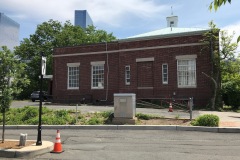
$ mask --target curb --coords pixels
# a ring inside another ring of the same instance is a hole
[[[42,146],[36,146],[35,144],[30,146],[25,147],[20,149],[0,149],[0,157],[11,158],[32,158],[38,155],[42,154],[47,153],[53,150],[53,143],[49,141],[42,141]]]
[[[194,131],[205,132],[224,133],[240,133],[240,128],[236,127],[213,127],[193,126],[187,126],[169,125],[44,125],[43,124],[42,129],[73,129],[92,130],[167,130],[186,131]],[[8,129],[37,129],[38,126],[36,125],[6,125],[5,128]],[[0,126],[0,129],[2,129],[2,126]]]

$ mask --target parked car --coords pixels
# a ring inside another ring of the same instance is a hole
[[[33,103],[34,102],[36,101],[34,100],[40,100],[40,91],[33,91],[30,97]],[[42,91],[43,93],[43,100],[47,100],[48,98],[49,97],[47,92],[46,91]]]

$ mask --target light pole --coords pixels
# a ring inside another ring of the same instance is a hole
[[[40,97],[39,110],[39,118],[38,133],[37,140],[36,144],[37,146],[42,145],[41,134],[42,128],[41,124],[42,126],[42,105],[43,95],[42,91],[43,75],[47,74],[46,73],[46,57],[43,56],[43,52],[41,52],[41,69],[40,84],[40,93],[39,97],[40,95],[39,99]]]

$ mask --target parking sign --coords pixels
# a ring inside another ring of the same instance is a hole
[[[46,75],[46,57],[42,57],[42,59],[41,63],[42,61],[41,66],[41,73],[42,75]]]

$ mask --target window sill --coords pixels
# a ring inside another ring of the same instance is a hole
[[[178,88],[197,88],[197,86],[178,86]]]
[[[90,88],[93,90],[98,90],[103,89],[105,88],[101,88],[95,87],[97,88]]]
[[[67,90],[78,90],[79,88],[80,87],[76,88],[67,88]]]

